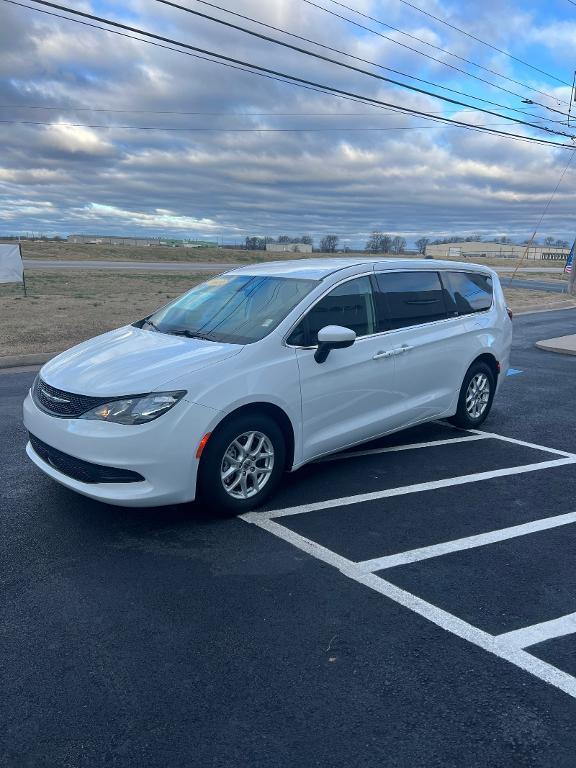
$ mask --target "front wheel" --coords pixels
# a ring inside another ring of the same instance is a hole
[[[485,362],[477,362],[470,367],[464,379],[460,392],[457,412],[449,421],[460,428],[469,429],[476,428],[484,422],[490,412],[495,392],[496,379],[492,370]]]
[[[198,487],[200,499],[208,506],[214,506],[229,512],[240,514],[261,505],[274,491],[278,485],[285,467],[286,448],[283,434],[277,423],[265,414],[245,414],[231,419],[216,430],[210,438],[203,453],[199,469]]]

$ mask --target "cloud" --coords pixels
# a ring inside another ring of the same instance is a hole
[[[96,222],[100,224],[108,220],[116,225],[120,222],[148,230],[155,229],[165,229],[169,231],[186,230],[209,232],[216,230],[218,226],[215,222],[209,219],[198,220],[191,217],[180,215],[172,210],[158,209],[151,212],[144,212],[136,210],[126,210],[115,206],[91,203],[84,207],[72,210],[76,220],[81,220],[85,222]]]
[[[481,232],[524,237],[532,230],[568,158],[567,152],[457,129],[300,88],[21,9],[3,9],[0,99],[2,120],[47,122],[37,126],[0,123],[0,232],[33,231],[62,234],[78,231],[211,236],[221,234],[233,242],[249,234],[311,233],[317,237],[331,231],[359,246],[373,227],[410,236]],[[317,61],[153,3],[131,0],[117,10],[115,3],[85,2],[80,6],[205,48],[412,108],[443,113],[475,124],[496,124],[500,130],[535,133],[498,118],[443,104],[427,95],[405,92],[388,84]],[[377,63],[487,99],[551,117],[554,113],[523,105],[518,98],[483,84],[297,0],[238,0],[238,11]],[[479,70],[357,15],[355,20],[418,49],[556,107],[568,95],[565,87],[398,3],[386,7],[378,0],[356,0],[354,6],[407,32],[553,95],[551,100]],[[527,47],[550,56],[549,32],[560,46],[569,44],[572,21],[527,13],[519,0],[482,5],[465,0],[447,6],[431,0],[422,7],[523,58]],[[545,221],[556,236],[569,236],[574,202],[572,176],[568,174]],[[534,58],[547,71],[553,64]]]

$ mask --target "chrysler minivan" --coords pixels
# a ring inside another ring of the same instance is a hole
[[[449,419],[460,428],[476,428],[488,417],[496,391],[508,368],[512,334],[511,319],[496,272],[480,265],[424,260],[329,258],[275,262],[241,267],[209,279],[143,319],[80,344],[52,359],[41,369],[24,404],[24,421],[29,434],[27,452],[32,461],[54,480],[93,499],[124,506],[150,506],[188,502],[200,497],[209,505],[240,513],[258,506],[273,493],[285,473],[323,456],[429,420]]]

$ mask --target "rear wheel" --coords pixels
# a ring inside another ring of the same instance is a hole
[[[248,511],[262,504],[277,488],[284,470],[286,450],[284,436],[278,424],[266,414],[248,413],[233,418],[217,429],[209,439],[201,459],[198,482],[200,499],[208,506],[212,506],[237,514]]]
[[[462,428],[475,428],[484,422],[490,412],[495,392],[496,381],[493,371],[486,363],[480,361],[473,364],[469,369],[464,379],[460,392],[457,413],[449,420],[455,425]]]

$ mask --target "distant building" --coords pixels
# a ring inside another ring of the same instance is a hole
[[[449,258],[475,259],[490,258],[502,258],[519,259],[523,257],[532,260],[565,261],[569,253],[569,249],[560,247],[540,245],[531,245],[526,253],[526,245],[517,245],[475,241],[438,244],[430,244],[426,246],[425,256],[438,259]]]
[[[150,247],[157,246],[196,248],[194,247],[217,247],[217,244],[206,241],[186,240],[181,240],[169,238],[157,238],[113,236],[85,234],[73,234],[68,236],[67,243],[80,244],[113,245]]]
[[[266,243],[266,251],[274,253],[312,253],[312,244],[296,243]]]

